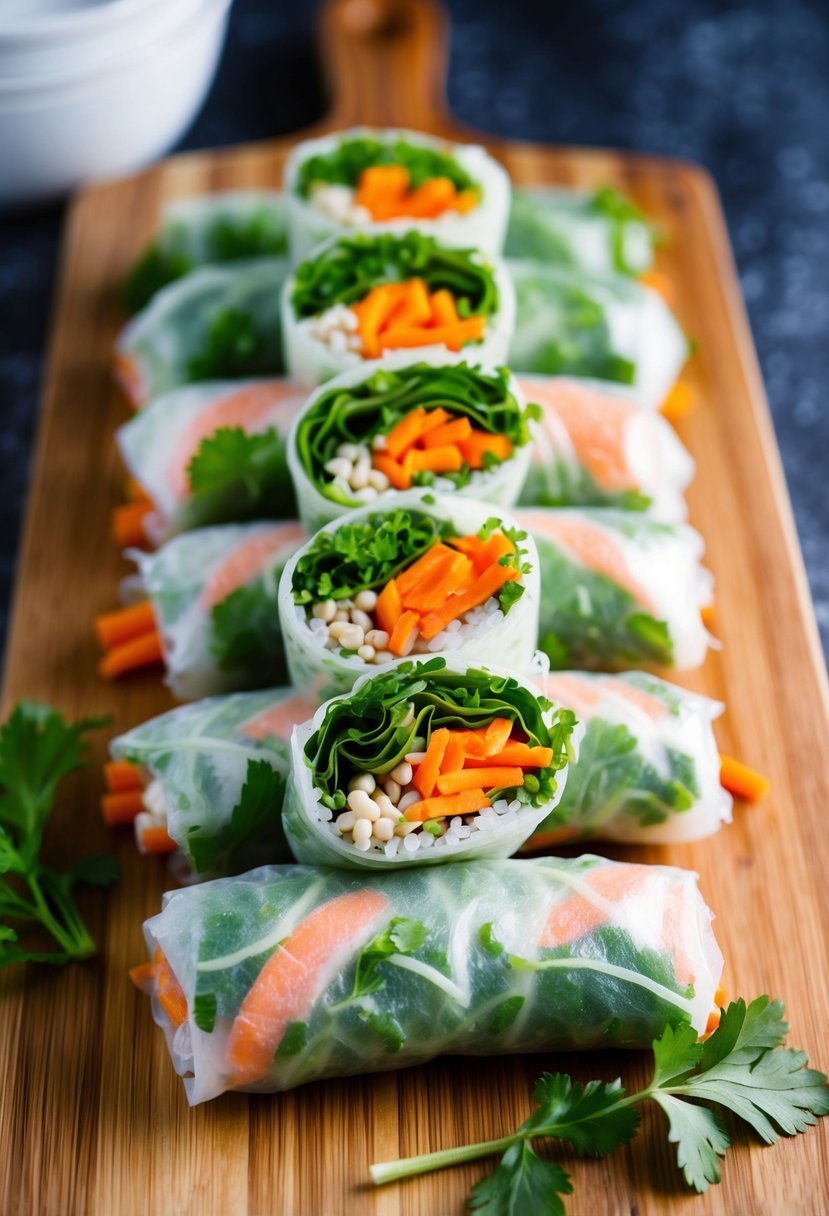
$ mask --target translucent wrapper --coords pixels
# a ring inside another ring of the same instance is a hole
[[[642,672],[611,675],[556,671],[538,682],[546,696],[574,711],[586,726],[577,761],[570,768],[563,798],[529,843],[538,847],[595,837],[633,844],[679,843],[709,836],[731,819],[732,799],[719,783],[720,758],[710,723],[722,713],[723,705]]]
[[[592,194],[566,189],[526,189],[513,191],[509,223],[504,251],[506,257],[531,260],[538,263],[557,265],[600,275],[617,272],[634,276],[652,268],[654,256],[653,230],[645,217],[614,189],[607,188]]]
[[[526,508],[514,512],[521,525],[534,537],[539,552],[542,586],[539,644],[555,668],[577,667],[612,668],[658,665],[686,669],[700,665],[704,659],[710,639],[700,613],[711,604],[713,579],[700,562],[705,544],[697,532],[686,525],[668,525],[644,518],[640,514],[606,509],[560,509]]]
[[[668,422],[657,413],[642,406],[633,390],[601,381],[563,377],[522,377],[520,383],[527,400],[541,405],[543,414],[533,459],[520,499],[523,505],[567,506],[607,506],[646,511],[650,517],[672,523],[684,520],[688,514],[683,492],[694,476],[695,463]]]
[[[192,1105],[234,1088],[269,1093],[321,1078],[369,1073],[424,1063],[440,1054],[481,1055],[621,1047],[646,1049],[667,1025],[689,1023],[702,1033],[713,1005],[723,962],[694,873],[661,866],[622,865],[587,855],[578,859],[480,862],[376,876],[298,866],[266,868],[167,894],[162,912],[144,924],[146,943],[156,962],[135,970],[134,979],[152,996],[153,1016],[165,1032],[172,1059]]]
[[[322,492],[328,481],[322,483],[310,457],[301,447],[301,434],[304,421],[320,412],[332,393],[359,389],[379,373],[411,374],[411,381],[416,381],[424,368],[451,367],[490,377],[502,374],[502,369],[465,360],[463,355],[433,348],[426,352],[392,352],[381,360],[364,362],[316,389],[307,399],[291,430],[288,440],[287,460],[296,495],[299,515],[310,533],[362,504],[355,493],[344,494],[342,490]],[[525,442],[514,444],[511,456],[489,467],[470,470],[464,484],[454,485],[450,479],[436,475],[433,486],[435,490],[473,498],[502,507],[511,507],[517,501],[533,458],[533,441],[537,433],[537,425],[528,419]],[[351,441],[369,443],[382,418],[382,398],[378,409],[357,413],[349,427]],[[429,408],[442,407],[455,416],[463,417],[460,407],[453,410],[454,400],[442,389],[430,400],[427,393],[418,393],[418,402]],[[518,382],[508,373],[505,386],[506,393],[513,397],[520,415],[526,412],[526,403]],[[372,500],[383,506],[397,502],[400,492],[391,487]],[[394,392],[389,393],[389,404],[393,405]]]
[[[176,200],[164,207],[160,232],[127,276],[123,292],[124,302],[131,313],[143,308],[156,292],[171,282],[202,266],[260,257],[280,257],[287,253],[287,225],[284,195],[271,191],[229,191],[199,197]]]
[[[465,214],[449,210],[437,219],[402,219],[376,225],[386,230],[403,231],[414,226],[452,245],[474,246],[491,253],[500,253],[507,225],[511,194],[509,177],[501,165],[479,146],[454,144],[411,130],[352,128],[331,135],[298,143],[286,162],[284,180],[291,256],[294,263],[301,261],[322,241],[355,227],[347,218],[339,221],[301,193],[299,187],[300,169],[310,158],[331,153],[347,140],[367,137],[391,144],[400,139],[416,146],[432,149],[450,155],[480,189],[480,200],[477,206]]]
[[[285,663],[277,609],[278,580],[286,560],[307,536],[299,524],[291,522],[204,528],[175,538],[151,555],[134,549],[127,552],[139,567],[140,585],[152,601],[167,668],[167,681],[177,697],[188,700],[217,693],[257,688],[285,681]]]
[[[363,366],[367,361],[359,351],[344,349],[345,343],[335,346],[315,336],[316,326],[325,309],[312,316],[299,317],[292,301],[297,281],[294,275],[285,282],[282,293],[282,327],[285,364],[288,375],[301,386],[309,390],[353,368]],[[516,307],[513,283],[504,263],[496,256],[473,251],[475,265],[487,269],[497,293],[497,307],[495,312],[487,316],[483,340],[467,343],[461,350],[466,358],[485,365],[505,364],[514,332]],[[315,262],[347,238],[334,237],[315,247],[306,262]],[[448,348],[443,343],[432,346],[418,346],[414,352],[415,358],[428,360],[435,354],[444,354]],[[361,230],[362,236],[383,238],[385,228],[372,225]],[[403,239],[413,232],[412,225],[404,225],[393,231]],[[441,241],[440,248],[449,249],[449,244]]]
[[[286,258],[263,258],[198,269],[159,291],[145,309],[131,320],[117,340],[115,366],[116,376],[128,398],[135,406],[181,385],[198,381],[282,373],[283,367],[280,327],[280,293],[288,268]]]
[[[689,354],[688,342],[670,310],[657,292],[623,275],[590,276],[577,271],[527,261],[511,260],[507,264],[515,288],[517,303],[515,332],[508,361],[514,373],[565,374],[614,381],[632,386],[645,407],[658,408],[677,378]]]
[[[484,617],[482,609],[474,609],[450,634],[444,630],[427,646],[430,653],[450,651],[458,660],[473,663],[497,657],[499,664],[524,675],[531,669],[538,633],[540,582],[538,557],[534,542],[528,537],[520,541],[523,593],[506,611],[494,608]],[[298,565],[319,542],[316,535],[286,561],[279,587],[280,621],[291,683],[322,700],[350,690],[359,676],[379,669],[375,662],[368,663],[356,653],[326,648],[326,635],[311,615],[312,603],[297,605],[294,595]],[[375,531],[399,511],[434,520],[439,528],[451,527],[451,535],[460,537],[477,534],[494,515],[490,505],[465,498],[414,491],[396,494],[392,504],[373,505],[348,513],[326,525],[320,532],[333,536],[370,523]],[[357,592],[364,590],[382,591],[383,585],[376,583],[377,566],[366,553],[363,585],[353,584]],[[499,517],[502,529],[521,531],[516,520],[501,511]],[[390,552],[400,540],[391,537],[383,542],[388,562],[397,564]],[[331,593],[335,603],[342,601],[339,588]],[[336,587],[338,571],[331,572]],[[413,566],[415,558],[399,571]],[[344,597],[351,604],[354,594]]]
[[[289,740],[293,727],[311,716],[317,705],[288,687],[207,699],[177,708],[151,720],[114,739],[109,747],[113,756],[139,766],[146,782],[145,804],[153,819],[170,834],[195,875],[235,874],[256,865],[292,860],[281,826],[281,813],[290,762]]]
[[[182,387],[155,399],[116,431],[116,441],[127,469],[152,499],[155,508],[145,519],[143,527],[156,545],[176,533],[207,524],[235,522],[249,518],[280,518],[295,515],[295,503],[286,457],[286,438],[305,398],[289,380],[210,381]],[[223,428],[243,431],[245,437],[216,435]],[[191,468],[191,462],[198,457],[204,461]]]

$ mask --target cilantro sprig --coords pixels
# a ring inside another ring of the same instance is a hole
[[[700,1193],[720,1180],[720,1161],[732,1142],[721,1112],[728,1111],[750,1125],[765,1143],[773,1144],[780,1134],[793,1135],[804,1131],[829,1111],[829,1090],[826,1075],[808,1067],[805,1053],[782,1046],[788,1031],[782,1000],[771,1001],[764,994],[747,1005],[743,998],[731,1003],[723,1013],[720,1024],[707,1041],[701,1043],[691,1026],[668,1027],[653,1044],[654,1070],[650,1084],[638,1093],[627,1095],[620,1080],[607,1083],[595,1080],[583,1085],[562,1074],[542,1074],[532,1093],[536,1108],[514,1133],[503,1138],[369,1167],[373,1181],[378,1185],[499,1153],[504,1154],[494,1173],[473,1186],[468,1207],[479,1216],[494,1216],[521,1211],[561,1216],[566,1212],[562,1197],[573,1192],[569,1174],[559,1165],[537,1156],[531,1142],[544,1138],[568,1142],[579,1156],[603,1157],[632,1140],[640,1124],[639,1105],[652,1100],[662,1108],[668,1118],[668,1139],[677,1146],[677,1160],[688,1184]]]
[[[44,829],[62,779],[85,765],[86,749],[84,734],[104,724],[105,719],[87,718],[71,724],[49,706],[21,701],[0,729],[0,967],[25,960],[58,964],[90,958],[97,950],[74,901],[73,890],[79,884],[107,886],[118,878],[121,871],[112,856],[87,856],[69,872],[58,872],[39,862]],[[59,948],[49,952],[30,948],[20,936],[23,929],[38,926],[47,932]]]

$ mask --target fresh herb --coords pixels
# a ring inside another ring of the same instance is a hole
[[[164,244],[160,242],[150,246],[131,270],[122,287],[122,303],[125,310],[131,314],[139,311],[147,305],[155,294],[165,286],[188,273],[193,267],[192,258],[184,251],[166,248]]]
[[[603,1157],[634,1139],[640,1119],[636,1106],[653,1099],[668,1117],[668,1139],[677,1146],[677,1160],[688,1184],[701,1193],[720,1180],[720,1162],[732,1141],[722,1115],[724,1109],[750,1125],[766,1144],[774,1143],[780,1134],[793,1135],[804,1131],[829,1111],[827,1077],[807,1066],[806,1054],[782,1046],[788,1031],[782,1002],[761,995],[747,1006],[742,998],[730,1004],[710,1039],[701,1043],[691,1025],[668,1026],[653,1045],[654,1071],[650,1084],[640,1092],[627,1096],[620,1080],[583,1085],[562,1074],[542,1074],[532,1094],[537,1108],[511,1136],[369,1167],[373,1181],[381,1184],[502,1152],[501,1162],[491,1176],[473,1186],[468,1207],[481,1216],[501,1216],[521,1210],[565,1216],[561,1196],[573,1193],[569,1176],[560,1165],[538,1158],[531,1143],[540,1137],[568,1142],[579,1156]]]
[[[292,517],[295,512],[294,494],[287,466],[284,437],[273,427],[260,433],[250,434],[240,427],[224,427],[203,439],[187,470],[190,486],[190,498],[185,509],[187,528],[231,521]]]
[[[514,190],[505,247],[505,256],[587,271],[600,269],[595,257],[596,242],[604,240],[607,260],[618,273],[637,276],[653,264],[653,246],[660,238],[659,232],[629,200],[610,186],[586,196],[569,192],[538,190]]]
[[[0,918],[0,966],[27,960],[60,964],[88,959],[97,952],[72,895],[76,884],[107,886],[120,877],[120,867],[111,856],[89,856],[69,871],[58,872],[39,862],[43,833],[62,779],[86,765],[86,733],[104,724],[107,719],[89,718],[70,724],[50,706],[20,701],[0,730]],[[32,948],[20,940],[19,931],[5,921],[9,920],[47,931],[60,949],[48,952]]]
[[[448,178],[458,191],[480,188],[450,154],[400,138],[388,142],[368,136],[342,140],[333,151],[308,157],[299,168],[297,192],[307,198],[316,184],[339,184],[356,188],[364,171],[375,166],[388,165],[401,166],[408,171],[410,188],[414,189],[434,178]]]
[[[279,812],[284,799],[286,779],[267,759],[251,760],[247,764],[245,782],[229,819],[216,828],[212,826],[208,831],[196,826],[188,833],[187,848],[197,873],[233,874],[267,861],[267,849],[275,860],[283,843]]]
[[[248,312],[229,306],[216,313],[208,323],[201,348],[190,356],[187,372],[189,379],[195,381],[209,379],[232,378],[246,374],[262,352],[265,344],[258,332],[253,316]]]
[[[376,973],[379,965],[395,954],[407,955],[414,953],[422,947],[428,935],[428,931],[422,922],[406,918],[396,917],[391,920],[386,928],[362,950],[357,961],[351,1000],[372,994],[384,986],[384,978]]]
[[[277,606],[277,587],[281,565],[255,581],[238,588],[211,609],[212,626],[211,651],[221,672],[228,673],[245,673],[248,688],[274,686],[284,682],[287,674],[285,657]]]
[[[396,1053],[404,1046],[406,1039],[405,1033],[399,1021],[390,1012],[380,1012],[364,1009],[359,1016],[380,1039],[389,1053]]]
[[[197,1027],[206,1033],[210,1033],[214,1030],[217,1014],[217,998],[215,992],[199,993],[194,997],[192,1009],[193,1020]]]
[[[290,1021],[276,1053],[278,1057],[291,1057],[299,1054],[304,1050],[307,1040],[307,1023],[300,1021]]]

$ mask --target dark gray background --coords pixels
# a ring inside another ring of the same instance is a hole
[[[502,136],[566,143],[607,145],[693,158],[713,172],[721,192],[775,422],[824,644],[829,650],[829,571],[826,560],[829,525],[829,412],[825,400],[829,361],[829,4],[826,0],[764,0],[747,5],[701,0],[576,0],[571,3],[525,0],[447,0],[453,23],[449,88],[449,106],[459,119]],[[0,636],[5,626],[34,428],[62,213],[55,207],[0,220]],[[205,106],[181,148],[215,146],[291,132],[320,116],[326,107],[312,52],[312,0],[236,0],[221,69]]]

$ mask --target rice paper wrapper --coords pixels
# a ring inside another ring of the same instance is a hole
[[[644,407],[633,390],[598,380],[564,377],[521,376],[520,383],[526,400],[539,404],[543,412],[535,452],[520,498],[522,505],[615,507],[646,511],[650,517],[670,523],[681,522],[688,516],[683,492],[694,476],[695,463],[669,423],[659,414]]]
[[[534,188],[513,191],[509,223],[504,250],[505,257],[561,266],[599,275],[618,273],[637,275],[651,269],[654,259],[654,239],[651,227],[643,216],[639,216],[623,196],[610,189],[592,193],[564,189]]]
[[[506,262],[515,287],[517,305],[515,330],[508,361],[514,373],[575,375],[630,384],[645,407],[657,410],[675,382],[689,354],[688,342],[669,308],[659,294],[635,280],[621,276],[590,276],[574,271],[528,261],[512,260]]]
[[[365,367],[370,361],[353,351],[337,351],[311,333],[316,317],[298,318],[292,303],[294,280],[292,276],[286,281],[282,290],[282,330],[286,373],[298,384],[309,391],[353,368]],[[466,344],[461,353],[464,358],[479,365],[506,365],[514,331],[516,316],[515,292],[512,280],[503,261],[494,255],[479,254],[477,260],[489,265],[497,289],[499,302],[497,311],[487,318],[483,341]],[[407,352],[409,358],[429,361],[448,352],[443,344],[432,346],[423,346]],[[310,256],[317,257],[337,241],[336,236],[316,247]],[[385,228],[372,225],[359,230],[369,236]],[[421,226],[408,223],[399,227],[401,235]]]
[[[732,799],[719,782],[720,759],[711,724],[723,712],[724,705],[640,671],[614,675],[556,671],[538,682],[545,695],[575,712],[586,726],[577,761],[571,765],[564,794],[554,813],[539,827],[538,846],[595,837],[631,844],[675,844],[707,837],[731,820]]]
[[[640,514],[607,509],[545,508],[521,508],[514,513],[522,527],[534,537],[539,552],[542,586],[539,646],[548,653],[553,668],[582,667],[591,668],[660,666],[690,669],[703,663],[710,640],[700,612],[712,602],[713,578],[700,563],[705,548],[701,536],[686,524],[670,525],[643,518]]]
[[[164,817],[166,829],[197,876],[237,873],[254,866],[292,860],[281,826],[282,803],[290,765],[290,736],[294,726],[312,716],[317,705],[291,688],[209,698],[177,708],[144,723],[112,740],[110,747],[113,757],[138,765],[154,784],[153,810]]]
[[[305,398],[288,379],[256,380],[212,381],[180,387],[153,400],[116,431],[116,441],[127,470],[150,496],[155,508],[145,520],[145,527],[152,542],[157,545],[178,532],[207,523],[234,522],[233,510],[241,505],[238,495],[216,493],[193,500],[188,468],[204,442],[213,440],[221,428],[239,428],[252,436],[274,431],[278,450],[270,457],[268,475],[272,484],[281,480],[281,494],[269,498],[274,508],[267,517],[286,517],[294,514],[294,501],[285,449],[288,434]]]
[[[288,269],[287,259],[265,258],[200,268],[163,288],[123,329],[116,346],[116,376],[130,401],[136,406],[186,383],[229,375],[274,375],[283,372],[279,297]],[[251,353],[243,358],[224,350],[230,339],[237,339],[241,333]]]
[[[421,1064],[443,1053],[476,1056],[605,1048],[647,1048],[666,1026],[689,1023],[702,1034],[713,1006],[723,962],[694,873],[663,866],[630,866],[587,855],[581,858],[478,862],[378,876],[300,866],[273,867],[167,894],[162,912],[143,925],[150,957],[160,948],[180,988],[184,1018],[177,1026],[146,980],[155,1020],[164,1030],[172,1060],[192,1105],[211,1099],[232,1088],[271,1093],[327,1077],[365,1074]]]
[[[277,593],[279,578],[286,559],[307,536],[299,524],[293,522],[214,527],[196,530],[173,539],[153,554],[131,549],[126,554],[138,565],[140,585],[152,601],[167,666],[167,682],[176,696],[185,700],[276,683],[285,676],[284,652],[278,626]],[[216,613],[244,589],[248,595],[235,600],[235,618],[218,637]],[[268,624],[267,635],[256,633],[264,620]]]
[[[416,132],[400,129],[352,128],[319,138],[298,142],[285,164],[284,182],[291,258],[294,266],[308,257],[316,246],[328,239],[354,230],[354,226],[340,223],[297,192],[299,172],[303,162],[315,156],[329,154],[350,138],[374,137],[392,143],[401,138],[410,143],[450,154],[481,188],[481,200],[477,207],[465,214],[449,211],[437,219],[402,219],[371,226],[388,231],[406,231],[414,227],[448,244],[458,247],[476,247],[492,254],[500,254],[507,226],[511,194],[510,179],[504,168],[480,146],[453,144]]]
[[[294,604],[292,582],[298,562],[313,542],[313,538],[308,544],[297,550],[285,564],[279,587],[280,620],[290,679],[295,686],[307,691],[320,701],[351,690],[360,675],[381,671],[382,665],[368,663],[356,656],[343,658],[339,652],[325,649],[322,639],[316,636],[308,623],[306,607]],[[531,569],[521,577],[525,591],[505,615],[499,612],[494,624],[475,630],[465,624],[457,632],[464,639],[449,651],[457,660],[473,664],[487,661],[495,656],[501,665],[523,675],[531,670],[537,643],[540,596],[540,580],[537,550],[532,538],[528,536],[521,544]],[[369,517],[398,510],[411,510],[454,525],[456,536],[476,534],[493,515],[492,506],[469,499],[420,491],[396,493],[393,505],[372,505],[346,514],[326,525],[321,531],[331,533],[341,526],[364,523]],[[509,514],[499,513],[502,527],[519,529],[520,525]],[[429,653],[444,653],[438,635]],[[421,653],[410,657],[430,657]]]

